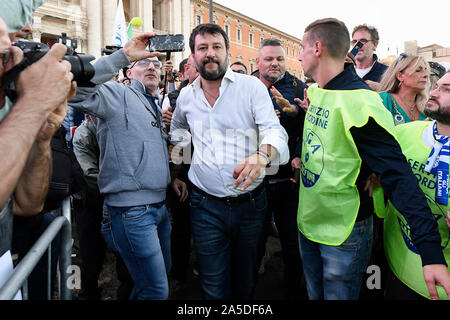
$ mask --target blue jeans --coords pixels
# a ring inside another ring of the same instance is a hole
[[[171,266],[170,249],[170,238],[171,226],[168,216],[168,212],[164,203],[153,205],[145,205],[133,207],[111,207],[107,205],[104,206],[103,218],[101,230],[103,237],[110,248],[119,252],[125,263],[134,281],[134,286],[131,294],[130,299],[143,300],[163,300],[168,298],[168,284],[167,273]]]
[[[259,266],[258,255],[258,248],[268,205],[265,190],[254,198],[238,204],[232,204],[204,196],[192,189],[190,209],[192,232],[203,296],[205,300],[228,299],[251,299],[256,281],[257,271]]]
[[[364,272],[365,272],[370,257],[372,245],[373,221],[373,217],[355,223],[354,227],[351,233],[344,243],[339,246],[332,246],[320,244],[309,240],[299,232],[299,246],[306,280],[308,295],[311,300],[358,300]]]

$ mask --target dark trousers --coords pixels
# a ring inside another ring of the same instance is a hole
[[[22,217],[14,216],[13,229],[12,252],[18,254],[19,258],[19,262],[24,257],[39,238],[56,217],[50,213],[40,213],[39,215],[30,217]],[[61,242],[61,238],[59,233],[51,243],[51,277],[50,294],[48,291],[47,281],[48,263],[48,251],[46,251],[28,278],[28,300],[47,300],[49,295],[52,300],[52,294],[56,284],[56,276],[57,262],[59,257]]]
[[[284,266],[284,295],[285,299],[307,299],[306,287],[303,279],[302,264],[300,256],[298,240],[297,214],[299,194],[298,187],[290,181],[285,181],[272,184],[266,183],[267,197],[269,205],[269,211],[274,212],[274,218],[278,231],[282,250],[282,254]],[[264,243],[264,250],[270,228],[270,218],[265,222]]]
[[[189,202],[189,198],[182,202],[180,202],[179,198],[171,188],[167,188],[167,205],[171,214],[172,222],[171,245],[172,263],[171,274],[174,279],[183,282],[186,280],[191,250],[191,232],[190,221]]]
[[[79,299],[96,300],[101,300],[101,292],[98,286],[98,280],[103,266],[106,250],[106,244],[100,231],[103,212],[103,197],[97,193],[88,192],[83,196],[75,198],[73,202],[74,208],[74,215],[77,226],[77,232],[79,241],[81,261],[81,291],[79,295]],[[117,294],[119,300],[128,300],[133,286],[133,282],[120,256],[116,254],[116,269],[118,274],[118,278],[121,283]]]
[[[267,203],[266,194],[264,190],[251,196],[248,200],[236,203],[216,199],[192,189],[190,207],[192,232],[198,267],[204,300],[217,300],[232,299],[247,300],[252,298],[256,282],[257,270],[259,266],[258,255],[258,248],[263,226],[267,213]]]
[[[420,295],[411,289],[396,277],[390,269],[388,266],[387,270],[387,276],[386,293],[385,300],[401,300],[425,301],[429,300]]]
[[[384,219],[380,219],[374,213],[373,224],[373,241],[372,252],[370,260],[368,265],[374,265],[379,267],[381,272],[381,288],[371,289],[368,288],[366,283],[368,279],[371,275],[366,272],[364,274],[360,295],[360,300],[383,300],[386,298],[384,296],[387,284],[387,277],[390,270],[386,258],[384,249],[383,228]]]

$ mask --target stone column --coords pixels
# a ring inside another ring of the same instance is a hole
[[[103,36],[103,42],[102,47],[106,45],[110,45],[112,42],[113,38],[114,24],[117,8],[117,1],[115,0],[103,0]]]
[[[166,13],[169,19],[168,23],[168,27],[167,29],[171,35],[172,34],[173,34],[175,29],[175,25],[174,6],[174,2],[177,1],[179,2],[181,0],[166,0],[167,2]],[[179,19],[179,17],[176,18]]]
[[[169,15],[170,7],[169,1],[171,0],[163,0],[161,3],[161,31],[165,32],[163,33],[168,33],[170,30],[170,19]]]
[[[191,1],[189,0],[181,0],[181,31],[180,33],[184,34],[185,40],[185,49],[183,53],[183,59],[186,58],[190,55],[189,40],[190,35],[192,30],[191,29],[191,19],[193,10],[191,6]]]
[[[154,15],[155,22],[154,29],[161,30],[162,30],[162,20],[161,9],[162,5],[161,2],[155,4],[155,17]]]
[[[41,42],[42,26],[42,16],[37,14],[34,14],[33,17],[34,23],[32,29],[32,41],[39,42]]]
[[[95,1],[89,0],[86,4],[88,23],[87,49],[87,53],[96,57],[98,57],[101,55],[102,39],[101,6],[100,1]]]
[[[38,30],[33,29],[32,34],[32,41],[37,42],[41,42],[41,32]]]
[[[139,14],[141,18],[143,21],[143,31],[146,32],[152,32],[153,30],[153,1],[151,0],[140,0],[141,5],[140,6],[140,10]]]
[[[172,32],[176,34],[182,33],[182,22],[183,18],[182,5],[181,0],[174,0],[173,3],[173,10],[171,13],[171,18],[173,21],[173,27]]]

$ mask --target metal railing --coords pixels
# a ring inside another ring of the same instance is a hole
[[[72,289],[68,287],[67,282],[69,277],[67,272],[71,264],[72,239],[70,199],[66,198],[62,203],[61,207],[54,211],[61,211],[61,215],[55,218],[54,220],[47,228],[29,251],[16,267],[8,280],[0,289],[0,300],[10,300],[14,298],[18,291],[22,288],[22,293],[24,301],[28,299],[28,286],[27,279],[43,255],[48,251],[48,261],[47,265],[48,269],[47,282],[47,299],[51,300],[51,278],[50,274],[51,266],[51,244],[55,237],[61,232],[61,250],[59,258],[59,285],[59,296],[61,300],[72,300]]]

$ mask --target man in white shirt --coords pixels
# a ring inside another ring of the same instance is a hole
[[[265,167],[271,165],[266,173],[275,173],[278,164],[286,164],[289,158],[289,153],[287,145],[288,138],[276,115],[269,95],[265,87],[257,78],[235,73],[229,67],[228,55],[229,41],[227,36],[220,26],[213,24],[203,24],[194,29],[190,38],[191,51],[200,76],[191,84],[181,91],[171,124],[172,142],[179,136],[183,136],[183,131],[190,129],[194,146],[194,152],[188,177],[191,183],[191,225],[204,299],[248,299],[252,296],[258,267],[257,252],[263,224],[267,211],[267,202],[263,182]]]

